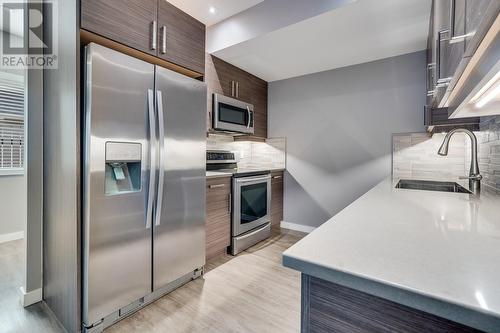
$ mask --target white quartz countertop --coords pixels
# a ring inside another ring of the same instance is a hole
[[[456,321],[485,331],[500,332],[500,194],[483,186],[480,197],[467,194],[398,189],[394,188],[396,180],[386,179],[300,241],[283,253],[283,265],[310,275],[337,283]]]

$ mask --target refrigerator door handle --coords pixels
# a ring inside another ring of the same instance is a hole
[[[157,90],[157,102],[159,130],[158,136],[159,140],[159,174],[157,195],[156,210],[155,225],[158,226],[161,224],[161,213],[163,197],[164,177],[165,173],[164,152],[164,121],[163,106],[162,91]]]
[[[152,89],[148,89],[148,113],[149,123],[150,143],[149,152],[150,150],[149,159],[149,183],[148,194],[147,207],[145,221],[145,225],[147,229],[151,228],[152,222],[153,213],[154,189],[156,181],[156,145],[154,144],[156,140],[156,130],[154,100],[154,93]]]

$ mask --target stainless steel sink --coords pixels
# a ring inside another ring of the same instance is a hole
[[[396,188],[405,189],[422,190],[435,191],[472,194],[472,192],[455,182],[430,181],[422,180],[406,180],[402,179],[397,183]]]

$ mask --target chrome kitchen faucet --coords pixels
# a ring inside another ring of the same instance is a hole
[[[469,186],[471,191],[475,194],[479,193],[480,187],[480,182],[483,178],[479,171],[478,159],[477,154],[478,154],[477,145],[477,139],[474,133],[469,130],[461,128],[457,128],[459,129],[454,129],[447,133],[441,146],[439,149],[438,154],[442,156],[448,156],[448,151],[449,143],[452,136],[456,133],[465,133],[470,137],[471,141],[471,164],[469,173],[469,177],[460,177],[460,179],[469,179]]]

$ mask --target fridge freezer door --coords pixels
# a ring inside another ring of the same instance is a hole
[[[206,151],[206,105],[207,93],[205,84],[163,68],[157,67],[156,72],[157,107],[160,114],[163,110],[163,121],[158,132],[164,132],[163,142],[158,145],[163,148],[159,154],[160,168],[158,178],[160,180],[157,207],[153,229],[153,288],[157,290],[169,283],[205,265],[205,185]]]
[[[83,192],[83,323],[88,326],[99,321],[106,316],[146,295],[151,292],[152,253],[151,248],[152,233],[151,220],[147,218],[151,161],[154,155],[155,140],[150,146],[150,136],[155,136],[154,127],[156,123],[154,113],[154,66],[136,59],[95,44],[90,44],[86,49],[85,82],[85,106],[83,140],[84,147]],[[118,167],[118,172],[112,172]]]

